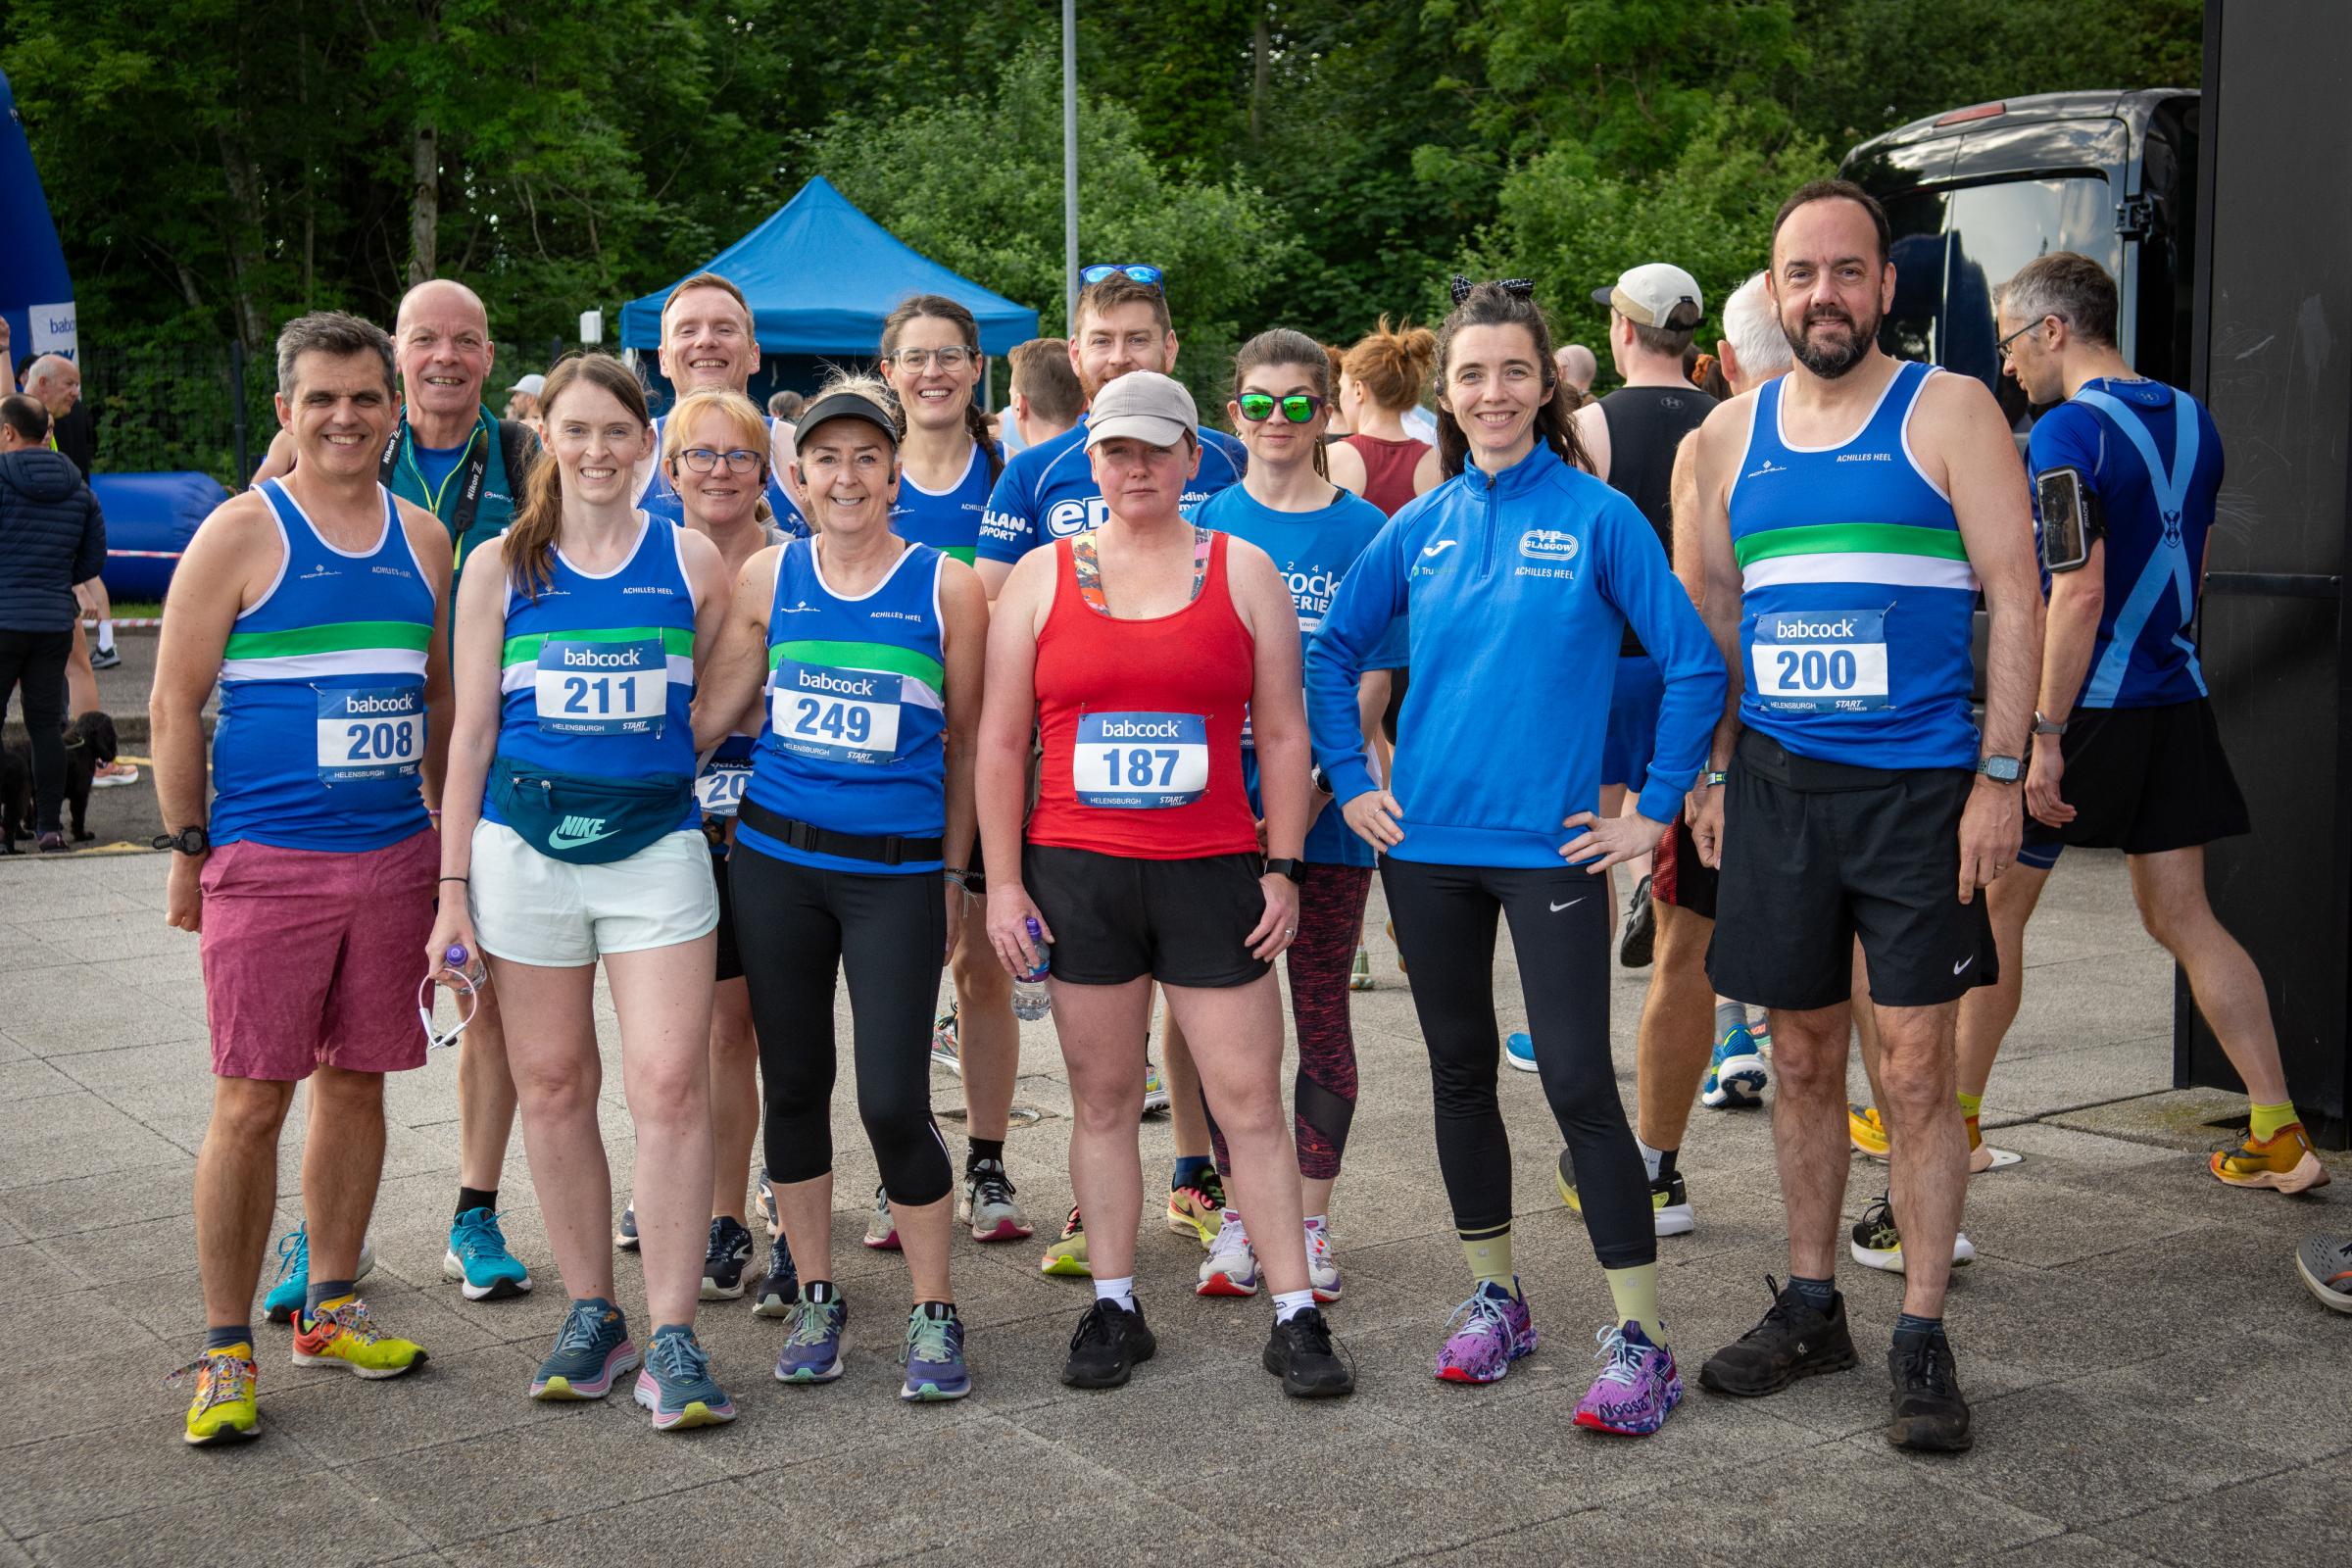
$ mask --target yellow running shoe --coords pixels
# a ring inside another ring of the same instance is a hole
[[[191,1373],[196,1379],[196,1392],[185,1417],[183,1441],[193,1446],[249,1440],[259,1435],[256,1396],[257,1369],[250,1344],[242,1344],[207,1351],[168,1380],[174,1383]]]
[[[2246,1188],[2270,1188],[2285,1194],[2301,1193],[2329,1183],[2329,1171],[2317,1158],[2302,1123],[2296,1122],[2283,1127],[2269,1141],[2257,1141],[2249,1134],[2239,1147],[2215,1152],[2208,1161],[2212,1173],[2225,1184]]]
[[[1222,1223],[1223,1202],[1204,1186],[1186,1186],[1171,1190],[1166,1206],[1166,1227],[1173,1233],[1197,1239],[1205,1250],[1213,1242]],[[1211,1172],[1208,1181],[1216,1179]]]
[[[1848,1111],[1849,1138],[1854,1150],[1870,1157],[1882,1160],[1888,1159],[1888,1135],[1877,1107],[1849,1102]]]
[[[1058,1241],[1049,1247],[1041,1262],[1041,1273],[1052,1276],[1091,1278],[1091,1266],[1088,1260],[1086,1239],[1080,1211],[1075,1205],[1070,1211]]]
[[[330,1303],[322,1302],[319,1315],[313,1319],[307,1311],[297,1312],[291,1359],[296,1366],[342,1365],[364,1379],[386,1379],[404,1374],[428,1359],[425,1350],[416,1344],[386,1335],[369,1319],[365,1301],[356,1296]]]

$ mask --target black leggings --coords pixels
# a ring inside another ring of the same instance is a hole
[[[1605,880],[1570,866],[1503,869],[1426,864],[1383,858],[1382,878],[1433,1070],[1436,1145],[1456,1226],[1464,1236],[1505,1228],[1512,1218],[1510,1150],[1496,1096],[1499,1048],[1492,981],[1497,909],[1509,920],[1542,1086],[1570,1151],[1584,1216],[1601,1265],[1617,1269],[1654,1262],[1656,1248],[1646,1173],[1626,1119],[1614,1075],[1609,1039],[1608,890]]]
[[[20,631],[0,629],[0,720],[6,719],[11,686],[20,686],[30,754],[35,808],[34,832],[61,831],[66,778],[66,750],[63,732],[68,703],[67,672],[74,635],[71,628],[63,631]]]
[[[1356,1057],[1351,1026],[1348,982],[1370,885],[1371,868],[1309,862],[1301,885],[1298,934],[1286,955],[1298,1055],[1293,1098],[1297,1155],[1300,1175],[1311,1181],[1337,1178],[1357,1097]],[[1217,1170],[1228,1177],[1231,1173],[1224,1137],[1211,1116],[1209,1122]]]
[[[809,867],[739,847],[730,855],[729,887],[758,1040],[763,1099],[765,1168],[778,1184],[809,1181],[832,1171],[830,1108],[836,1074],[834,1004],[837,969],[847,971],[852,1005],[858,1107],[889,1196],[896,1202],[920,1206],[953,1191],[953,1165],[930,1112],[928,1052],[932,1010],[942,964],[946,920],[942,874],[862,874]]]

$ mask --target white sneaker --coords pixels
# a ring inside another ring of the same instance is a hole
[[[1204,1296],[1250,1297],[1258,1293],[1258,1264],[1239,1212],[1229,1207],[1223,1211],[1219,1232],[1200,1269],[1196,1293]]]
[[[1150,1116],[1170,1110],[1171,1097],[1157,1068],[1147,1059],[1142,1115]]]
[[[1309,1225],[1305,1230],[1306,1253],[1310,1284],[1315,1299],[1319,1303],[1334,1302],[1341,1298],[1343,1292],[1342,1274],[1333,1257],[1328,1229]]]

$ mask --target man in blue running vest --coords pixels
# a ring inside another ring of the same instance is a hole
[[[2196,1002],[2250,1094],[2252,1127],[2241,1148],[2211,1156],[2211,1173],[2230,1185],[2298,1192],[2328,1181],[2291,1103],[2263,980],[2249,955],[2216,919],[2206,894],[2203,845],[2250,830],[2249,816],[2221,744],[2192,634],[2224,461],[2213,419],[2186,392],[2136,375],[2114,344],[2119,293],[2109,275],[2089,258],[2062,251],[2033,261],[2006,287],[1998,313],[2007,368],[2034,405],[2049,407],[2033,428],[2030,455],[2050,571],[2049,608],[2034,757],[2027,784],[2028,844],[2122,848],[2143,923],[2182,967]],[[2047,872],[2035,872],[1994,898],[1994,918],[2027,919]]]

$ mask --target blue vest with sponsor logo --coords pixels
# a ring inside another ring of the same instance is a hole
[[[928,546],[971,565],[991,490],[990,462],[976,442],[970,446],[967,464],[958,480],[943,493],[923,490],[909,474],[902,474],[898,497],[892,509],[890,523],[893,532],[905,539]]]

